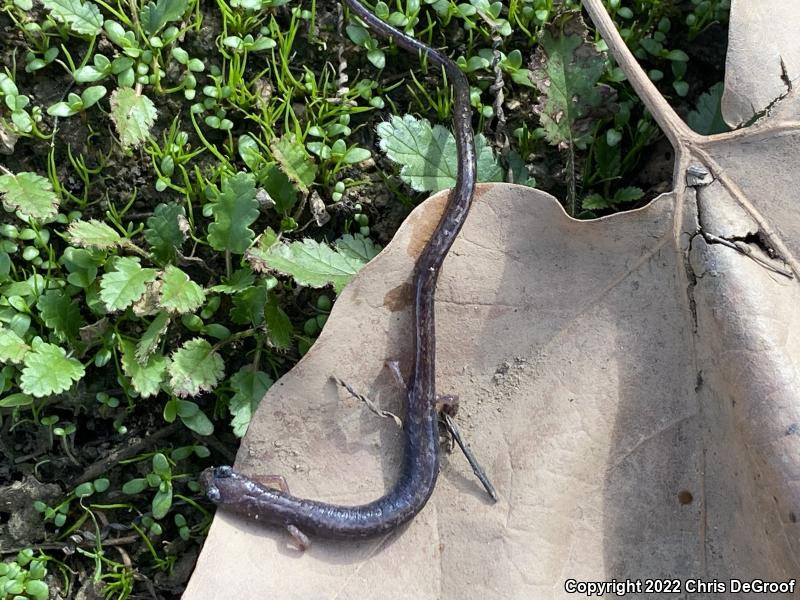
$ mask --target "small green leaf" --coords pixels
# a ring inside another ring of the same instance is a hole
[[[167,515],[172,505],[172,493],[173,495],[172,484],[169,482],[164,482],[164,489],[160,488],[154,497],[152,503],[152,514],[154,519],[161,519]]]
[[[380,253],[381,247],[376,244],[370,239],[360,234],[345,234],[335,242],[335,248],[341,253],[365,263],[367,263]]]
[[[272,164],[266,172],[266,177],[263,184],[266,191],[275,203],[275,210],[282,214],[286,214],[293,209],[297,201],[297,191],[287,175],[276,166]]]
[[[82,91],[81,98],[84,110],[94,105],[107,94],[107,89],[103,86],[92,86]]]
[[[160,312],[148,326],[144,333],[137,344],[136,353],[136,359],[141,364],[147,364],[149,358],[155,351],[159,343],[161,338],[166,331],[169,323],[170,317],[167,312]]]
[[[137,478],[127,481],[122,487],[122,492],[128,495],[137,495],[144,491],[148,486],[147,480],[143,478]]]
[[[92,482],[86,482],[77,486],[74,491],[75,495],[79,498],[90,497],[95,491]]]
[[[176,203],[165,204],[161,203],[156,207],[153,215],[146,220],[147,226],[143,233],[145,239],[148,243],[155,258],[162,263],[174,262],[176,258],[176,250],[180,249],[186,237],[188,229],[188,223],[185,218],[185,211],[183,207]]]
[[[186,342],[177,350],[173,353],[171,362],[168,368],[170,379],[170,385],[176,395],[180,397],[195,396],[204,391],[210,391],[214,389],[224,374],[224,363],[222,358],[205,339],[196,338]]]
[[[41,343],[33,350],[26,354],[21,377],[21,391],[39,398],[63,392],[72,387],[73,383],[81,379],[85,373],[83,365],[75,359],[66,357],[66,351],[58,346],[47,343]]]
[[[380,147],[390,159],[401,165],[400,178],[416,190],[433,192],[451,188],[455,185],[458,162],[454,135],[447,129],[438,125],[432,127],[427,120],[417,118],[411,115],[400,116],[392,116],[390,120],[379,124],[377,130],[380,140]],[[477,170],[478,180],[482,182],[503,181],[503,171],[483,136],[479,134],[475,138],[477,157]]]
[[[10,329],[6,329],[0,326],[0,363],[15,364],[21,364],[30,348],[18,334]]]
[[[163,479],[171,476],[171,471],[168,459],[166,457],[163,453],[159,452],[152,456],[152,466],[153,472],[160,476]]]
[[[19,211],[22,215],[36,219],[45,219],[56,215],[59,203],[59,197],[54,193],[50,180],[31,172],[21,172],[15,175],[0,175],[0,192],[5,210],[12,213]]]
[[[57,19],[69,25],[70,29],[79,34],[83,35],[96,36],[101,30],[103,23],[103,17],[98,7],[91,2],[80,0],[42,0],[45,7],[51,11],[51,15]]]
[[[30,406],[34,400],[32,396],[22,393],[15,393],[0,399],[0,407],[6,408],[10,408],[26,406]]]
[[[299,285],[314,287],[321,287],[331,284],[338,293],[352,278],[365,263],[351,254],[336,251],[329,246],[310,239],[303,240],[287,244],[277,243],[266,249],[255,247],[248,251],[247,258],[256,271],[264,272],[275,271],[292,276]]]
[[[223,283],[210,287],[211,291],[226,294],[234,294],[243,290],[253,285],[255,281],[255,276],[251,270],[245,268],[234,271],[229,278],[223,280]]]
[[[185,13],[188,7],[188,0],[158,0],[155,2],[150,2],[141,9],[140,14],[140,21],[144,30],[148,35],[152,35],[162,28],[166,23],[180,19]]]
[[[724,89],[723,83],[719,82],[710,88],[709,91],[701,95],[696,104],[696,109],[689,113],[687,119],[688,124],[695,132],[705,135],[710,135],[729,131],[729,127],[722,117],[721,108],[721,100]]]
[[[616,204],[627,203],[636,201],[642,198],[644,194],[641,188],[631,186],[618,189],[614,195],[613,203]]]
[[[160,385],[163,380],[167,365],[167,359],[159,354],[153,354],[149,355],[145,364],[140,363],[136,356],[136,348],[133,342],[121,339],[120,344],[122,355],[122,366],[125,373],[131,380],[133,387],[144,399],[158,394],[160,390]]]
[[[79,305],[62,290],[50,290],[39,297],[37,304],[42,319],[47,327],[55,332],[62,341],[70,340],[76,338],[81,321]]]
[[[181,420],[184,425],[191,430],[200,435],[207,436],[213,434],[214,430],[213,424],[207,416],[201,410],[189,417],[181,417]]]
[[[257,172],[265,160],[260,146],[250,134],[245,133],[239,137],[237,145],[239,155],[247,166],[252,172]]]
[[[612,105],[614,93],[610,87],[598,83],[606,65],[605,57],[588,38],[588,30],[579,13],[572,10],[555,19],[542,35],[531,64],[531,78],[539,91],[538,103],[533,109],[539,114],[547,142],[562,149],[574,147],[583,148],[591,139],[591,130],[596,121],[595,117],[607,113]]]
[[[254,175],[247,173],[239,173],[224,180],[222,186],[222,192],[217,200],[213,205],[214,222],[208,227],[208,241],[215,250],[221,251],[226,250],[238,254],[244,253],[252,242],[255,234],[249,227],[258,217],[259,213],[256,196]]]
[[[114,229],[98,220],[92,219],[88,221],[73,221],[68,228],[68,237],[71,244],[78,246],[89,248],[107,249],[123,245],[126,241]]]
[[[114,270],[103,275],[100,280],[100,297],[109,311],[124,310],[142,297],[146,290],[148,283],[154,281],[158,274],[156,270],[149,268],[142,268],[139,259],[135,257],[117,257],[113,264]]]
[[[25,584],[25,593],[33,600],[46,600],[49,596],[49,588],[47,583],[40,579],[28,579]]]
[[[205,294],[201,286],[191,280],[187,274],[180,269],[172,265],[168,265],[161,276],[161,283],[159,305],[167,311],[179,314],[193,312],[202,305],[205,299]]]
[[[131,87],[122,87],[114,90],[110,99],[112,119],[119,134],[123,148],[136,147],[146,140],[157,116],[157,112],[153,103],[148,97],[139,94]]]
[[[270,147],[273,153],[274,158],[279,164],[283,172],[293,181],[294,181],[303,192],[308,192],[309,187],[314,181],[316,177],[316,167],[307,155],[302,145],[293,138],[285,135],[276,141],[272,143]]]
[[[245,366],[230,378],[230,385],[234,392],[229,402],[229,410],[232,416],[232,426],[234,434],[238,437],[243,437],[254,413],[259,403],[273,383],[272,378],[266,373],[259,371],[253,371],[252,366]]]
[[[268,341],[274,347],[280,349],[284,349],[288,348],[291,342],[293,334],[293,327],[291,321],[281,307],[275,294],[270,293],[264,311],[267,330]]]
[[[238,293],[233,297],[232,306],[230,313],[231,320],[235,323],[240,324],[251,324],[255,327],[261,326],[264,322],[264,308],[267,301],[267,289],[262,285],[258,285],[246,289]]]

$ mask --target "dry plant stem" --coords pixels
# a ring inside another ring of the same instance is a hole
[[[757,223],[760,233],[785,261],[795,278],[800,278],[800,263],[767,220],[745,195],[733,179],[720,166],[707,147],[719,141],[731,141],[747,135],[749,140],[754,130],[760,129],[757,123],[753,128],[709,136],[703,136],[693,132],[677,114],[657,89],[623,41],[601,0],[583,0],[583,4],[618,63],[639,96],[671,143],[676,153],[675,176],[674,184],[676,197],[676,216],[682,214],[685,185],[683,174],[691,161],[696,160],[703,163],[726,190]],[[780,124],[776,127],[767,125],[762,129],[766,133],[773,133],[777,130],[797,128],[798,122]],[[674,234],[679,235],[680,219],[676,217]]]
[[[387,493],[371,503],[354,506],[335,505],[301,498],[262,485],[228,467],[209,468],[201,475],[209,498],[222,507],[263,523],[282,525],[292,531],[302,530],[325,537],[342,538],[361,538],[386,534],[413,518],[425,505],[433,492],[439,472],[439,433],[435,386],[435,319],[434,308],[435,290],[441,265],[465,221],[474,193],[476,174],[476,162],[469,85],[465,75],[453,61],[441,53],[383,22],[356,0],[344,0],[346,6],[377,34],[413,54],[422,56],[444,71],[454,90],[454,131],[458,160],[456,183],[438,225],[416,262],[413,282],[414,294],[414,369],[407,391],[404,458],[398,479]]]
[[[464,441],[452,417],[446,413],[443,413],[443,418],[447,429],[462,451],[470,465],[474,473],[481,483],[490,497],[495,502],[499,499],[495,488],[488,477],[485,471],[478,461],[471,449]]]

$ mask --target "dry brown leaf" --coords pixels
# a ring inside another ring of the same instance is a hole
[[[481,185],[473,212],[446,262],[438,289],[438,390],[461,396],[460,427],[492,478],[501,500],[491,505],[460,454],[444,458],[439,484],[428,506],[405,528],[382,539],[359,543],[316,540],[304,555],[292,549],[287,534],[220,512],[214,522],[185,599],[566,598],[565,581],[663,577],[786,580],[800,573],[800,335],[798,168],[798,95],[794,90],[751,128],[707,138],[693,134],[665,103],[623,48],[599,0],[583,3],[676,150],[674,190],[639,210],[589,222],[569,220],[551,195],[513,185]],[[402,395],[384,361],[410,358],[409,280],[413,264],[444,204],[440,193],[413,212],[390,245],[346,287],[317,343],[299,365],[269,390],[244,440],[235,466],[249,474],[282,473],[298,495],[347,504],[374,499],[395,480],[401,448],[400,431],[339,390],[329,376],[336,375],[397,413]],[[773,70],[759,68],[733,52],[727,66],[764,90],[775,84]],[[785,5],[783,19],[770,20],[770,40],[792,45],[800,10]],[[739,48],[752,13],[733,3],[731,48]],[[726,107],[729,123],[742,118]]]

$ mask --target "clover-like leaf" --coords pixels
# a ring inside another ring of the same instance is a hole
[[[161,276],[161,282],[159,303],[161,307],[171,312],[181,314],[192,312],[201,306],[205,298],[205,293],[202,287],[190,279],[188,275],[180,269],[172,265],[168,265]]]
[[[41,343],[25,355],[20,382],[20,387],[23,392],[39,398],[63,392],[69,389],[73,384],[84,376],[85,370],[82,364],[76,359],[69,357],[64,349],[56,345],[48,343]]]
[[[18,212],[26,216],[37,219],[45,219],[56,215],[59,203],[59,199],[53,190],[51,182],[46,178],[31,172],[22,172],[15,174],[0,175],[0,193],[5,210],[9,212]]]
[[[221,356],[216,352],[208,341],[200,338],[195,338],[186,342],[172,354],[168,370],[170,379],[169,383],[174,393],[180,397],[194,396],[202,392],[213,390],[224,375],[224,362]]]
[[[256,198],[255,181],[252,174],[241,172],[224,180],[222,186],[222,191],[218,199],[213,205],[214,222],[208,227],[208,241],[215,250],[222,251],[226,250],[238,254],[244,253],[254,238],[254,232],[248,227],[258,218],[259,212]]]
[[[229,402],[229,410],[233,418],[231,422],[234,434],[238,437],[243,437],[246,431],[253,414],[264,395],[274,382],[268,374],[261,371],[254,371],[251,366],[245,366],[230,378],[230,385],[234,392]]]
[[[109,311],[124,310],[142,297],[146,290],[148,283],[154,281],[159,273],[154,269],[141,267],[139,259],[134,257],[118,257],[113,264],[114,270],[103,275],[100,280],[100,297]]]
[[[116,127],[123,148],[136,147],[146,140],[157,116],[157,111],[152,101],[146,96],[137,93],[132,87],[121,87],[114,90],[110,98],[111,110],[111,117]]]
[[[457,159],[455,139],[451,131],[439,125],[433,126],[426,120],[417,118],[411,115],[392,116],[390,120],[379,124],[377,130],[380,140],[380,147],[391,160],[401,165],[400,178],[415,190],[433,192],[451,188],[455,185],[457,170]],[[475,138],[477,157],[477,174],[479,182],[503,181],[503,171],[483,136],[479,134]]]
[[[134,388],[141,396],[145,398],[157,395],[167,367],[168,360],[159,354],[150,354],[143,365],[137,358],[137,351],[134,343],[127,340],[121,340],[120,345],[122,352],[122,366],[125,373],[129,377]]]

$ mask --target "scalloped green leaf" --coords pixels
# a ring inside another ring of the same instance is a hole
[[[176,203],[162,204],[156,207],[152,216],[147,219],[146,228],[143,233],[145,239],[149,245],[151,253],[161,264],[175,262],[178,250],[184,242],[188,225],[185,219],[185,212],[184,207]]]
[[[81,321],[79,305],[62,290],[50,290],[39,297],[37,304],[41,317],[47,327],[53,331],[63,341],[76,338]]]
[[[88,248],[108,249],[121,246],[128,242],[126,239],[120,236],[118,232],[106,224],[96,219],[91,219],[87,221],[75,221],[70,224],[67,231],[69,242],[76,246]]]
[[[110,97],[111,117],[116,127],[123,148],[136,147],[148,139],[150,129],[153,125],[157,116],[157,111],[152,101],[146,96],[137,93],[132,87],[122,87],[114,90]]]
[[[418,119],[410,114],[403,116],[392,116],[389,121],[381,123],[376,127],[380,140],[380,147],[391,160],[401,165],[400,178],[415,190],[434,192],[454,187],[457,173],[457,159],[455,139],[451,131],[439,125],[433,126],[425,119]],[[485,138],[480,134],[475,137],[477,160],[477,179],[481,182],[503,181],[504,174]]]
[[[336,249],[341,253],[363,262],[364,263],[368,262],[380,253],[381,247],[368,238],[360,234],[345,234],[335,242]]]
[[[157,2],[150,2],[141,9],[140,14],[140,22],[144,30],[148,35],[152,35],[162,28],[166,23],[180,19],[185,13],[188,7],[188,0],[157,0]]]
[[[168,370],[170,378],[169,382],[175,395],[181,397],[194,396],[214,389],[224,375],[224,362],[221,356],[216,352],[208,341],[200,338],[196,338],[186,342],[172,354]]]
[[[13,364],[21,364],[26,355],[30,350],[30,346],[25,343],[23,339],[10,329],[7,329],[0,326],[0,363]]]
[[[168,265],[161,276],[161,281],[159,305],[168,311],[179,314],[193,312],[202,305],[205,299],[205,293],[202,287],[190,279],[188,275],[180,269],[172,265]]]
[[[243,254],[253,241],[255,233],[248,227],[258,218],[259,212],[258,203],[256,199],[255,180],[252,174],[241,172],[224,180],[222,186],[222,191],[218,199],[213,205],[214,222],[208,227],[208,240],[214,250],[223,251],[229,251],[236,254]]]
[[[251,324],[255,327],[261,326],[264,322],[264,308],[267,301],[267,288],[263,285],[259,285],[250,287],[234,295],[232,302],[232,307],[230,313],[230,317],[233,322],[239,324]]]
[[[133,342],[126,340],[121,340],[120,345],[122,352],[122,366],[125,373],[129,377],[134,388],[141,396],[145,398],[158,395],[168,363],[167,358],[158,354],[151,354],[143,365],[138,360],[136,354],[136,347]]]
[[[100,280],[100,297],[109,311],[117,311],[126,309],[143,296],[149,283],[156,279],[158,272],[154,269],[141,267],[139,259],[134,257],[118,257],[113,264],[114,270],[103,275]]]
[[[82,35],[96,36],[100,33],[103,23],[103,17],[98,7],[91,2],[80,0],[42,0],[43,5],[47,8],[56,19],[65,23],[75,32]]]
[[[233,418],[231,422],[234,434],[238,437],[243,437],[254,413],[264,395],[274,382],[268,374],[261,371],[253,371],[252,366],[245,366],[230,378],[230,385],[234,392],[229,402],[229,410]]]
[[[307,193],[316,176],[317,168],[308,156],[302,144],[298,142],[292,137],[286,135],[269,145],[274,157],[281,169],[289,179],[295,182],[302,192]]]
[[[530,65],[530,77],[539,92],[538,103],[533,109],[539,114],[546,141],[563,149],[574,147],[582,148],[591,138],[591,132],[597,117],[608,112],[615,92],[609,87],[598,83],[607,64],[604,55],[589,38],[589,32],[578,11],[571,11],[559,16],[545,29]]]
[[[49,343],[42,343],[26,354],[20,380],[20,387],[23,392],[39,398],[64,392],[71,388],[73,384],[84,376],[85,370],[82,364],[76,359],[69,357],[63,348]]]
[[[156,349],[169,324],[170,318],[168,312],[160,312],[148,326],[144,333],[137,344],[136,355],[137,360],[143,364],[147,362],[149,357]]]
[[[21,172],[16,174],[0,175],[0,192],[4,209],[9,212],[18,212],[26,216],[37,219],[46,219],[56,215],[59,204],[59,197],[53,190],[51,182],[47,179],[37,174],[30,172]]]
[[[298,284],[310,287],[322,287],[331,284],[337,293],[346,285],[365,263],[360,259],[347,252],[338,252],[329,246],[310,239],[306,239],[287,244],[277,243],[267,248],[255,247],[248,251],[247,257],[254,269],[261,272],[274,271],[292,276]]]

